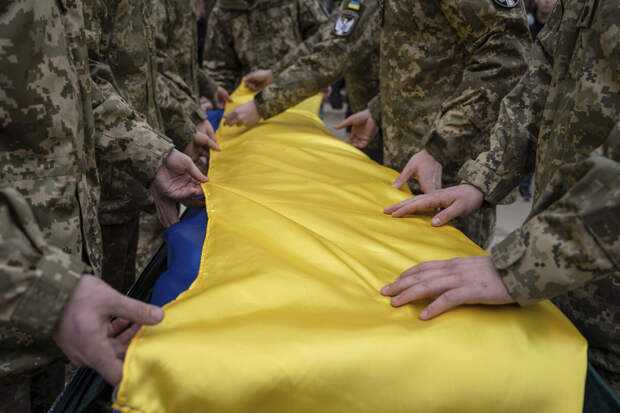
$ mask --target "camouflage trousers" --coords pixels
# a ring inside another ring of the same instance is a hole
[[[491,243],[496,222],[496,207],[485,203],[480,209],[464,217],[459,217],[452,220],[451,224],[462,232],[471,240],[479,246],[484,249],[488,248]]]
[[[164,240],[163,235],[165,229],[160,222],[156,214],[145,213],[141,213],[139,220],[139,234],[136,258],[136,274],[140,274]]]
[[[65,381],[65,361],[57,361],[31,376],[22,376],[0,379],[0,413],[44,413],[48,411],[64,387]]]

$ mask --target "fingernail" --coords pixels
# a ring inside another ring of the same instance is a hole
[[[162,309],[158,307],[152,307],[150,311],[150,315],[151,321],[155,323],[159,322],[163,319],[164,315],[164,313]]]
[[[441,225],[441,222],[439,218],[433,218],[431,222],[433,224],[431,225],[437,226]]]
[[[428,310],[425,309],[420,312],[419,317],[422,319],[427,319],[428,317]]]
[[[380,291],[382,295],[387,295],[387,293],[389,289],[389,287],[387,286],[383,286],[385,287],[382,287]]]

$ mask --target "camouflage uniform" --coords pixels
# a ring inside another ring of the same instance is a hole
[[[327,21],[327,17],[318,0],[219,0],[209,17],[207,38],[205,50],[206,58],[204,65],[209,76],[218,84],[230,92],[240,84],[242,76],[254,70],[272,66],[298,45],[314,34],[320,25]]]
[[[267,119],[280,113],[286,109],[319,92],[344,76],[350,104],[353,111],[357,112],[365,109],[370,101],[379,91],[379,25],[378,0],[363,1],[361,7],[357,12],[358,18],[351,32],[345,35],[336,35],[334,28],[343,10],[347,10],[348,0],[330,15],[329,21],[322,25],[316,34],[289,53],[279,62],[271,68],[274,78],[274,82],[255,96],[255,101],[258,111],[262,118]],[[382,163],[382,141],[378,137],[364,151],[375,160]]]
[[[531,43],[525,12],[520,1],[512,2],[513,7],[504,7],[498,4],[508,0],[444,0],[438,1],[388,0],[385,5],[381,38],[380,99],[372,101],[369,107],[375,119],[380,120],[384,137],[384,160],[386,165],[401,171],[413,154],[425,149],[443,165],[443,185],[448,186],[458,184],[457,170],[467,159],[474,158],[488,147],[489,132],[496,120],[501,99],[512,88],[527,69],[526,55]],[[454,224],[479,245],[484,246],[490,241],[495,221],[495,207],[486,207],[464,219],[455,220]]]
[[[97,87],[94,92],[93,103],[96,133],[106,136],[121,136],[146,142],[161,140],[164,124],[155,97],[157,73],[155,58],[155,42],[153,34],[152,5],[149,0],[84,0],[84,10],[91,74]],[[136,256],[149,258],[164,229],[153,215],[153,204],[147,189],[132,175],[104,163],[98,164],[101,173],[102,195],[99,216],[103,232],[104,280],[120,291],[126,292],[136,278]],[[147,229],[142,231],[141,237],[137,234],[140,219],[147,221]],[[140,210],[151,212],[150,217],[140,218]],[[135,119],[135,123],[130,124],[126,118]]]
[[[483,191],[487,200],[493,204],[532,171],[536,170],[533,208],[525,224],[492,250],[492,255],[511,296],[523,305],[545,298],[557,296],[555,302],[573,321],[589,341],[591,361],[620,393],[620,193],[620,170],[618,166],[620,95],[620,8],[615,0],[563,0],[556,8],[546,26],[539,34],[530,58],[530,67],[527,74],[503,101],[498,121],[492,132],[490,150],[465,164],[460,173],[463,178]],[[606,151],[607,158],[593,153],[610,135],[611,148]]]
[[[157,52],[157,66],[158,70],[157,87],[157,99],[162,116],[166,135],[173,140],[177,149],[182,150],[193,140],[196,132],[196,125],[206,119],[205,113],[200,109],[199,96],[197,52],[197,30],[194,15],[189,3],[185,0],[153,0],[154,29]]]
[[[142,142],[111,135],[93,134],[93,119],[89,94],[97,88],[90,81],[84,35],[81,2],[22,1],[4,1],[0,9],[0,66],[2,72],[0,79],[0,227],[0,327],[0,411],[39,411],[50,406],[30,406],[30,392],[41,370],[61,355],[49,338],[65,303],[82,274],[93,271],[97,275],[101,274],[100,232],[97,217],[99,186],[95,157],[103,156],[108,164],[121,168],[139,178],[144,187],[148,184],[172,147],[167,141]],[[57,386],[50,396],[55,397],[63,384],[62,379],[49,381],[49,386]],[[92,264],[92,271],[83,261]]]

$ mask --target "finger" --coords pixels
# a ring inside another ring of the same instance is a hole
[[[424,309],[420,313],[419,317],[423,320],[429,320],[445,312],[462,304],[468,303],[472,296],[472,290],[462,287],[461,288],[449,289],[442,294]]]
[[[217,144],[214,138],[213,136],[213,138],[200,132],[196,132],[196,139],[197,143],[201,146],[205,146],[205,145],[212,149],[216,151],[221,151],[221,149]]]
[[[460,216],[464,215],[464,211],[461,210],[456,203],[441,211],[433,217],[431,221],[431,225],[437,227],[444,225],[448,223],[453,219]]]
[[[334,126],[334,129],[338,130],[344,128],[348,126],[352,126],[354,122],[354,116],[350,116],[337,125]]]
[[[108,324],[108,337],[115,337],[119,334],[124,330],[125,330],[130,323],[130,322],[124,319],[120,318],[116,318]]]
[[[381,291],[382,295],[389,296],[396,296],[400,294],[405,290],[409,288],[418,283],[422,282],[427,279],[431,279],[440,276],[445,273],[438,271],[428,271],[426,272],[418,273],[406,276],[401,275],[392,283],[382,288]]]
[[[137,324],[133,324],[132,326],[128,328],[124,331],[118,336],[116,337],[116,341],[122,345],[124,346],[128,345],[133,338],[137,333],[142,326]]]
[[[237,114],[236,110],[234,109],[222,117],[225,119],[225,125],[227,126],[231,126],[236,122]]]
[[[187,165],[186,172],[190,177],[200,182],[207,182],[208,180],[207,176],[205,176],[191,159],[192,158],[188,158],[188,160],[189,164]]]
[[[414,201],[414,197],[412,197],[398,203],[385,208],[384,209],[384,213],[386,214],[390,214],[390,215],[404,206]]]
[[[441,204],[437,198],[431,197],[418,196],[413,199],[413,201],[403,206],[391,214],[395,218],[399,218],[415,212],[441,207]]]
[[[435,278],[430,278],[416,283],[391,299],[391,304],[396,307],[398,307],[422,299],[441,295],[448,290],[460,287],[459,278],[454,276],[438,276]]]
[[[225,101],[227,102],[231,102],[231,103],[235,101],[232,99],[227,91],[223,91],[223,96]]]
[[[113,300],[109,300],[110,308],[108,309],[109,315],[123,318],[136,324],[145,325],[153,325],[161,322],[164,316],[163,310],[159,307],[152,305],[130,298],[119,293],[116,293]]]

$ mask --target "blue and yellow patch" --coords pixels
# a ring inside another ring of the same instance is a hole
[[[355,0],[350,0],[347,6],[348,9],[355,10],[359,10],[361,6],[360,2]]]

